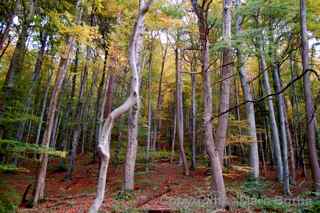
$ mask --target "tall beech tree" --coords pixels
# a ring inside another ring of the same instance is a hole
[[[217,202],[218,206],[224,207],[226,204],[226,192],[222,172],[222,168],[219,157],[219,153],[216,146],[214,142],[213,131],[212,118],[213,114],[212,103],[212,94],[211,77],[211,73],[209,69],[209,29],[208,18],[211,1],[204,0],[201,5],[195,0],[191,0],[192,7],[198,19],[199,39],[200,46],[201,50],[201,66],[203,82],[203,102],[204,112],[203,116],[204,136],[204,141],[210,162],[212,173],[212,191],[217,197]]]

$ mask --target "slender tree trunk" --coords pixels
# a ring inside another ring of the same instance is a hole
[[[68,170],[66,176],[67,179],[72,179],[72,175],[74,170],[77,151],[79,141],[81,133],[82,124],[82,120],[84,109],[84,101],[85,87],[87,83],[88,73],[88,64],[90,60],[90,56],[89,47],[87,47],[87,51],[85,60],[86,62],[84,66],[84,68],[81,74],[80,88],[79,89],[78,102],[75,111],[75,116],[73,119],[75,124],[72,135],[71,151],[69,155],[69,161]]]
[[[43,100],[42,108],[41,110],[40,119],[37,130],[36,141],[35,143],[38,145],[40,140],[41,132],[44,118],[45,112],[47,105],[48,98],[50,87],[52,75],[52,73],[53,72],[49,71],[48,76],[47,85],[45,93]]]
[[[219,113],[223,113],[229,109],[231,80],[230,76],[232,75],[232,64],[231,66],[232,60],[231,36],[231,23],[232,19],[231,12],[232,0],[223,0],[223,38],[228,46],[224,48],[223,53],[222,65],[221,72],[221,79],[223,79],[220,86],[220,96],[219,109]],[[219,116],[218,121],[218,125],[215,134],[215,141],[219,155],[220,162],[223,166],[223,159],[228,127],[228,121],[229,113],[224,113],[223,115]]]
[[[136,46],[139,36],[142,32],[139,30],[143,30],[144,17],[148,10],[153,0],[149,0],[146,4],[143,0],[140,0],[139,11],[136,22],[134,26],[132,35],[129,46],[129,63],[132,71],[131,90],[130,95],[126,101],[120,106],[112,111],[104,122],[102,130],[100,134],[98,149],[100,154],[101,162],[98,180],[96,198],[93,203],[89,210],[89,213],[97,213],[100,208],[102,204],[104,199],[107,172],[110,156],[110,147],[111,133],[114,122],[117,118],[126,112],[138,102],[139,94],[139,69],[137,65],[138,55]]]
[[[196,101],[196,77],[194,73],[192,74],[191,75],[191,88],[192,86],[191,93],[192,91],[191,98],[191,103],[192,107],[191,112],[191,129],[192,147],[192,163],[191,168],[195,170],[196,168],[196,114],[197,110]],[[192,70],[190,71],[195,72],[196,70],[196,57],[194,54],[193,63],[191,64]]]
[[[162,85],[164,72],[165,64],[167,58],[167,54],[169,45],[168,42],[165,45],[164,49],[162,52],[162,59],[161,66],[159,83],[158,87],[158,91],[157,104],[156,108],[157,118],[155,115],[156,120],[154,128],[153,148],[155,151],[158,138],[159,137],[158,132],[160,132],[161,128],[161,116],[160,118],[162,103]]]
[[[58,100],[62,85],[66,75],[69,58],[74,48],[75,44],[75,39],[72,37],[68,37],[67,44],[65,49],[61,56],[55,83],[51,96],[48,112],[47,119],[47,123],[41,145],[48,149],[51,138],[52,132],[54,125],[54,119],[58,103]],[[40,165],[36,180],[36,186],[33,199],[33,205],[36,206],[40,200],[44,198],[45,182],[46,175],[47,171],[48,157],[48,153],[41,154]],[[76,22],[79,25],[81,17],[81,13],[80,4],[81,0],[77,0],[76,13],[77,11]]]
[[[275,115],[275,112],[273,102],[273,97],[271,96],[267,98],[267,103],[269,112],[268,113],[269,118],[273,144],[274,150],[274,155],[276,162],[278,179],[281,183],[283,180],[283,164],[281,150],[279,134],[279,131]],[[263,86],[264,93],[265,95],[269,95],[272,93],[270,84],[268,71],[266,69],[266,63],[265,56],[262,44],[261,43],[258,45],[259,57],[259,61],[260,71],[263,75],[262,88]],[[259,42],[262,42],[262,38],[261,41]]]
[[[252,142],[250,144],[250,158],[251,174],[254,178],[258,178],[259,176],[259,159],[256,128],[255,110],[253,102],[252,103],[253,99],[252,93],[250,90],[250,86],[247,77],[247,73],[245,69],[245,62],[244,57],[241,51],[242,47],[240,47],[237,51],[238,62],[238,66],[240,77],[241,85],[245,101],[247,102],[245,106],[246,110],[246,114],[249,127],[248,133],[251,138]],[[239,15],[237,18],[236,26],[237,34],[241,34],[242,30],[241,27],[241,23],[243,18]],[[238,1],[236,2],[238,7],[240,6],[240,0],[236,0]]]
[[[177,117],[176,107],[174,107],[173,112],[174,116],[173,131],[171,143],[171,152],[170,163],[173,163],[175,152],[175,143],[176,137]]]
[[[151,133],[152,125],[152,112],[151,93],[151,81],[152,63],[153,54],[152,50],[153,50],[152,44],[151,44],[148,66],[148,73],[147,92],[147,98],[148,116],[148,126],[147,139],[146,158],[146,171],[150,170],[149,169],[150,148],[151,146],[151,137],[152,131]]]
[[[212,174],[212,192],[216,195],[218,207],[225,207],[227,200],[226,192],[224,182],[221,164],[220,162],[219,155],[214,142],[212,120],[213,112],[211,78],[211,73],[209,70],[209,42],[208,38],[209,30],[207,17],[211,1],[206,1],[206,0],[202,3],[203,7],[201,7],[196,0],[191,0],[192,6],[198,18],[198,25],[200,37],[201,51],[202,74],[203,78],[203,93],[204,115],[203,114],[204,141],[211,166]]]
[[[296,167],[295,148],[295,142],[297,141],[295,136],[296,134],[296,126],[295,122],[296,112],[295,107],[296,109],[296,96],[295,98],[296,93],[296,89],[294,83],[292,86],[291,93],[292,99],[290,99],[292,107],[292,121],[291,125],[293,132],[290,131],[290,125],[288,120],[288,116],[285,117],[287,118],[286,122],[288,137],[288,145],[289,151],[291,172],[292,178],[292,184],[295,184],[296,176]],[[290,54],[290,60],[291,79],[292,81],[295,77],[293,76],[295,71],[293,60],[293,53]],[[286,107],[286,112],[288,115],[288,107]]]
[[[183,107],[183,99],[182,95],[183,85],[181,73],[181,60],[180,62],[181,53],[179,47],[176,47],[175,52],[176,56],[176,103],[177,111],[176,109],[177,115],[177,121],[178,135],[181,159],[184,167],[184,173],[185,175],[189,175],[189,169],[187,160],[184,148],[184,128]]]
[[[278,105],[280,125],[280,138],[282,142],[282,150],[283,170],[283,187],[284,193],[288,195],[291,194],[290,191],[290,178],[289,174],[288,157],[288,139],[286,126],[285,109],[286,108],[283,95],[280,92],[282,88],[281,83],[280,74],[279,72],[280,66],[279,64],[275,62],[274,66],[273,75],[274,83],[276,88],[275,89],[276,93],[280,93],[277,96],[278,101]]]
[[[311,83],[310,78],[310,74],[309,72],[304,75],[303,79],[304,83],[305,108],[307,120],[307,137],[309,153],[309,157],[316,190],[318,192],[320,192],[320,172],[319,161],[317,153],[316,143],[315,120],[315,112],[313,100],[312,95]],[[301,32],[301,43],[302,45],[301,54],[303,70],[304,72],[309,69],[309,55],[308,48],[309,50],[308,41],[307,23],[306,0],[300,0]]]
[[[29,88],[28,95],[26,102],[25,109],[25,113],[29,114],[32,109],[33,99],[33,94],[36,84],[38,81],[40,77],[41,72],[41,68],[43,63],[44,58],[47,45],[47,39],[48,37],[46,33],[42,32],[40,32],[41,42],[41,46],[37,57],[35,67],[32,76],[31,83],[31,87]],[[17,140],[21,141],[23,138],[25,128],[26,124],[27,121],[23,121],[18,128],[17,133]]]

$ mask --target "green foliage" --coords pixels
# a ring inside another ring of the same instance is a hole
[[[0,142],[0,146],[1,148],[0,152],[2,152],[4,154],[9,153],[7,152],[14,153],[31,153],[42,154],[46,153],[49,155],[58,157],[65,158],[67,154],[65,151],[58,151],[52,148],[45,148],[41,146],[34,144],[29,144],[22,142],[14,140],[1,139]]]
[[[260,179],[248,178],[246,182],[245,182],[241,188],[243,192],[249,196],[254,197],[261,197],[263,193],[268,186],[268,184],[264,181]]]
[[[133,199],[135,195],[134,192],[135,191],[127,190],[125,191],[120,191],[115,195],[114,199],[117,200],[123,200],[128,201]]]
[[[288,212],[291,206],[279,200],[270,198],[264,198],[262,199],[257,199],[256,202],[256,207],[263,210],[265,212]]]
[[[304,208],[302,210],[303,213],[316,213],[320,212],[320,200],[316,200],[314,201],[313,201],[308,205]]]
[[[181,19],[185,14],[184,10],[179,6],[181,5],[175,4],[176,5],[169,4],[171,5],[167,4],[164,4],[163,6],[162,4],[160,8],[163,13],[170,17],[177,18],[177,19]]]
[[[1,188],[0,195],[0,213],[12,213],[16,212],[16,210],[19,200],[20,202],[20,197],[15,190],[10,187],[9,185],[2,181],[0,181],[0,190]]]

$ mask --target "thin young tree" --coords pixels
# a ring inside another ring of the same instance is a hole
[[[182,160],[185,175],[189,175],[189,169],[187,160],[184,148],[184,127],[183,106],[183,99],[182,94],[183,96],[182,88],[183,90],[182,74],[181,53],[181,49],[177,46],[179,45],[178,43],[175,49],[175,53],[176,71],[176,104],[177,110],[176,108],[177,118],[177,129],[179,144],[180,156]],[[179,42],[179,39],[177,39],[177,42]]]

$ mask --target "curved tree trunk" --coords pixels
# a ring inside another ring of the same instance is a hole
[[[130,96],[128,98],[122,105],[112,111],[104,122],[101,131],[99,138],[99,142],[98,149],[100,155],[101,161],[98,180],[96,197],[94,201],[89,210],[90,213],[97,213],[101,206],[103,202],[104,198],[106,181],[108,166],[110,157],[110,147],[111,133],[114,123],[114,121],[136,104],[138,100],[139,90],[139,70],[137,61],[138,55],[136,46],[138,38],[141,33],[143,22],[144,17],[148,10],[153,0],[149,0],[145,4],[143,0],[140,0],[139,11],[133,31],[129,46],[129,63],[132,71],[131,88]]]
[[[142,17],[141,22],[138,27],[137,31],[139,32],[135,46],[136,58],[135,57],[136,62],[137,72],[138,72],[137,77],[138,75],[137,84],[138,84],[136,92],[136,103],[131,107],[129,111],[128,122],[128,142],[124,170],[124,191],[130,191],[134,190],[134,179],[135,169],[136,157],[138,146],[138,120],[140,108],[140,83],[141,61],[141,54],[143,46],[143,41],[144,21],[144,17]]]

